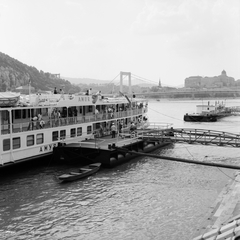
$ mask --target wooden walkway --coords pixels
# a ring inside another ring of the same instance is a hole
[[[117,135],[116,138],[111,138],[111,136],[97,137],[94,139],[90,139],[76,143],[72,143],[81,147],[96,148],[107,149],[110,145],[114,143],[117,147],[122,147],[122,146],[137,142],[137,141],[148,140],[158,141],[164,143],[177,143],[175,142],[192,144],[211,145],[221,146],[240,147],[240,134],[235,134],[226,132],[211,130],[202,129],[180,128],[169,128],[165,129],[150,128],[143,130],[137,130],[135,135],[128,133],[123,133],[122,136]]]

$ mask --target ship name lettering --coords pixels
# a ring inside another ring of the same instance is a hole
[[[80,102],[89,101],[89,97],[84,97],[86,96],[82,97],[84,96],[78,98],[79,103]]]

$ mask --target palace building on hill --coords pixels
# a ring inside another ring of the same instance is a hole
[[[234,81],[236,80],[232,77],[227,76],[227,74],[225,70],[223,70],[219,76],[210,77],[192,76],[185,79],[185,87],[188,88],[218,88],[229,87],[240,86],[240,80]]]

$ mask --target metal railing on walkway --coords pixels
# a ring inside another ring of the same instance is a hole
[[[180,128],[169,128],[171,129],[158,130],[147,132],[144,136],[149,138],[149,137],[153,138],[160,139],[171,142],[183,142],[191,144],[215,145],[219,146],[223,146],[240,147],[240,134],[236,134],[227,132],[211,130],[202,129]]]

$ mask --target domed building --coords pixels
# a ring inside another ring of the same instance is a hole
[[[221,73],[221,75],[212,77],[204,77],[204,78],[199,76],[191,77],[185,79],[185,87],[188,88],[214,88],[231,87],[236,86],[236,83],[234,78],[232,77],[228,77],[226,72],[224,69]]]

